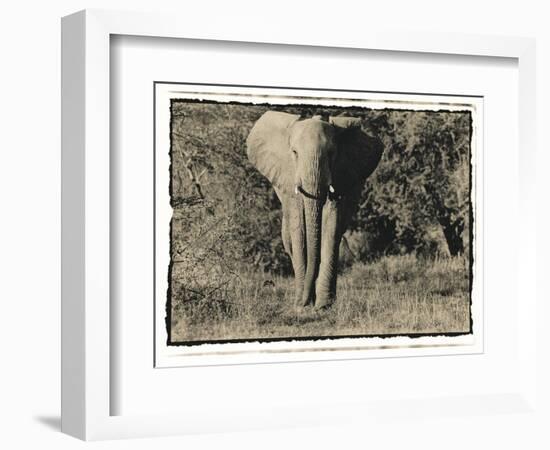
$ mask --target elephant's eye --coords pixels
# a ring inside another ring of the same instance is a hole
[[[297,158],[298,154],[297,154],[296,150],[292,149],[291,151],[294,158]]]

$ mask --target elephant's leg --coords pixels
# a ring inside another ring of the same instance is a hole
[[[318,278],[316,285],[316,297],[315,308],[323,308],[329,306],[335,300],[338,263],[339,247],[342,235],[340,227],[341,220],[337,202],[331,201],[327,201],[323,208],[322,219],[321,259]]]
[[[304,306],[302,300],[306,270],[306,255],[305,224],[303,209],[300,197],[295,196],[289,200],[289,207],[287,213],[289,236],[292,260],[295,277],[295,306]]]

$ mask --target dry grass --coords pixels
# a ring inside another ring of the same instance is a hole
[[[172,342],[317,336],[418,334],[468,332],[470,327],[469,275],[467,259],[462,257],[430,260],[422,260],[410,255],[386,257],[372,264],[356,264],[339,276],[337,301],[330,310],[322,311],[310,309],[298,311],[293,307],[293,279],[249,271],[241,271],[223,285],[223,295],[204,295],[190,300],[174,294],[172,306]],[[183,279],[185,274],[179,273],[176,266],[173,273],[174,280]]]

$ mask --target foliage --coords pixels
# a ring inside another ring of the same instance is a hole
[[[414,252],[432,256],[437,252],[432,235],[436,224],[444,234],[449,254],[456,255],[468,250],[470,211],[470,114],[466,113],[385,110],[381,112],[373,112],[370,124],[372,131],[384,140],[386,150],[382,161],[363,191],[362,201],[353,225],[353,229],[366,231],[371,238],[371,254],[400,254]]]
[[[245,149],[245,140],[252,125],[267,108],[247,109],[237,105],[211,105],[174,103],[173,107],[172,140],[172,205],[181,217],[198,204],[208,213],[201,219],[214,228],[218,220],[224,219],[232,224],[231,233],[228,237],[232,240],[231,254],[225,254],[225,258],[235,258],[261,269],[290,274],[290,262],[284,251],[280,234],[281,222],[279,202],[269,183],[247,160]],[[182,239],[181,235],[174,235],[174,243]]]

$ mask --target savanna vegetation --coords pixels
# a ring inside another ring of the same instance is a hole
[[[205,103],[173,100],[171,107],[171,201],[174,211],[171,227],[171,256],[169,302],[169,323],[171,342],[317,336],[406,334],[468,332],[470,327],[470,231],[472,220],[470,197],[470,150],[471,118],[469,112],[381,110],[290,105],[279,106]],[[245,140],[254,123],[268,108],[304,115],[345,115],[362,118],[362,129],[384,140],[385,152],[379,165],[364,187],[358,211],[342,243],[336,305],[326,311],[297,312],[293,307],[293,284],[291,263],[282,246],[280,204],[270,184],[247,160]]]

